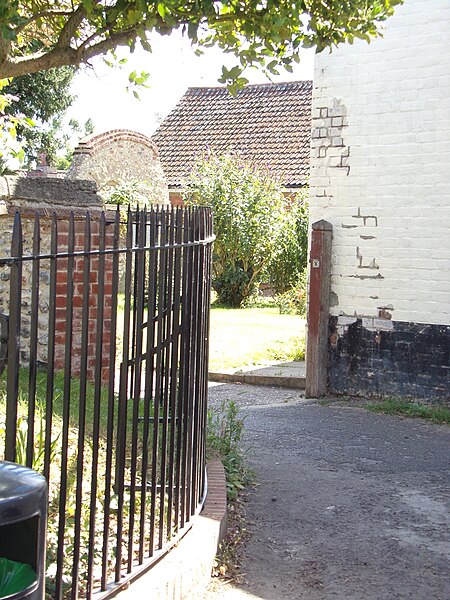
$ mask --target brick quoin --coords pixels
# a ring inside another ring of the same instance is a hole
[[[72,343],[70,348],[66,349],[66,325],[69,315],[67,297],[68,288],[67,279],[67,260],[58,265],[57,284],[55,335],[55,369],[64,369],[66,352],[70,352],[72,376],[80,376],[81,368],[83,319],[84,277],[84,259],[76,259],[74,263],[74,270],[72,280],[74,293],[72,303]],[[111,324],[112,289],[112,255],[106,255],[104,267],[103,310],[103,321],[101,355],[97,356],[97,328],[99,281],[99,258],[96,256],[90,260],[89,288],[86,292],[88,296],[89,312],[87,338],[87,377],[89,381],[95,382],[96,366],[100,361],[101,384],[107,384],[109,380],[109,357],[111,338],[110,328]],[[83,251],[85,246],[85,219],[76,219],[75,224],[75,251]],[[58,252],[67,251],[68,237],[68,221],[60,221],[58,225]],[[92,219],[91,225],[90,251],[98,250],[100,245],[99,222]],[[113,225],[106,225],[105,248],[111,248],[113,244]]]
[[[171,205],[171,206],[175,207],[179,206],[183,206],[184,204],[181,193],[176,191],[169,190],[169,197]]]

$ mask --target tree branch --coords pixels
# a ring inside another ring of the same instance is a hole
[[[95,56],[104,54],[118,46],[126,45],[137,37],[138,24],[132,28],[112,34],[107,38],[96,43],[88,47],[72,48],[73,47],[60,48],[56,47],[49,52],[40,52],[21,57],[13,57],[6,55],[0,63],[0,79],[20,76],[26,74],[62,66],[77,66],[82,63],[85,63]]]
[[[55,49],[62,49],[70,47],[70,43],[74,36],[84,19],[86,15],[86,11],[83,5],[81,3],[77,9],[73,12],[71,16],[67,21],[62,29],[55,46]]]
[[[181,25],[192,24],[189,35],[199,46],[215,43],[240,57],[242,63],[263,62],[263,55],[271,56],[275,61],[288,63],[297,46],[285,53],[282,48],[296,37],[299,45],[305,39],[308,46],[315,42],[319,50],[356,37],[365,39],[376,34],[376,27],[393,12],[393,7],[404,0],[373,0],[374,8],[366,19],[367,0],[340,1],[335,4],[350,4],[344,15],[327,3],[314,0],[306,9],[304,0],[285,0],[261,4],[260,0],[246,0],[241,3],[227,2],[229,12],[224,14],[216,9],[217,0],[202,3],[171,0],[168,4],[171,8],[170,18],[166,20],[158,14],[155,1],[136,2],[137,9],[132,17],[127,13],[134,3],[115,0],[63,0],[55,11],[50,8],[32,15],[15,29],[16,17],[8,17],[5,22],[12,32],[23,32],[18,40],[9,40],[0,35],[0,78],[13,77],[61,66],[77,66],[95,56],[135,41],[139,31],[147,29],[167,34]],[[305,34],[304,14],[314,17],[315,26]],[[24,3],[35,8],[59,4],[43,0],[39,2]],[[42,43],[41,50],[32,54],[26,54],[36,40]],[[42,27],[37,27],[38,18],[42,18]],[[234,23],[235,27],[225,27],[225,23]],[[248,43],[241,45],[242,39]]]
[[[21,33],[26,27],[35,21],[41,18],[49,17],[54,16],[68,16],[72,14],[72,11],[66,11],[51,10],[47,11],[42,11],[35,14],[28,19],[23,23],[16,28],[15,31],[16,35]]]
[[[134,41],[137,36],[137,30],[141,25],[137,25],[129,29],[111,34],[109,37],[93,45],[83,49],[81,53],[80,62],[85,62],[97,55],[102,55],[119,46],[127,45],[130,41]]]

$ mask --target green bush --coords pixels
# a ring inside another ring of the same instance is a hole
[[[306,341],[304,337],[292,337],[285,343],[268,349],[268,353],[272,360],[281,361],[301,361],[305,360],[306,348]]]
[[[306,267],[298,278],[296,284],[284,293],[275,296],[275,303],[281,314],[295,314],[303,316],[306,316],[307,296],[307,273]]]
[[[287,203],[282,226],[277,241],[276,250],[266,268],[265,279],[273,288],[277,294],[283,294],[296,286],[306,267],[307,263],[308,241],[308,212],[307,189],[302,189],[291,202]]]
[[[214,214],[214,229],[216,237],[213,250],[213,274],[212,285],[217,294],[218,303],[239,307],[255,292],[268,265],[277,250],[278,239],[285,220],[285,201],[279,184],[265,171],[258,169],[235,156],[216,156],[212,154],[198,162],[186,184],[185,201],[189,204],[198,204],[212,207]]]
[[[121,181],[114,185],[104,187],[99,193],[102,199],[106,204],[127,205],[134,205],[145,206],[149,204],[149,203],[146,193],[146,186],[144,182],[141,182],[135,179]]]

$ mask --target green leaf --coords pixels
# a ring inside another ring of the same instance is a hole
[[[158,3],[157,8],[157,10],[162,19],[165,19],[167,13],[167,9],[165,5],[161,3]]]

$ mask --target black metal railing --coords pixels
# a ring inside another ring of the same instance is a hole
[[[49,519],[47,549],[47,595],[55,600],[99,597],[106,598],[147,569],[189,529],[194,515],[200,510],[206,493],[205,466],[205,438],[211,249],[213,237],[211,212],[206,208],[159,209],[128,211],[126,222],[121,222],[120,213],[73,215],[62,221],[60,216],[23,218],[17,213],[14,218],[10,256],[0,258],[1,361],[7,364],[0,381],[0,457],[41,470],[49,482]]]

